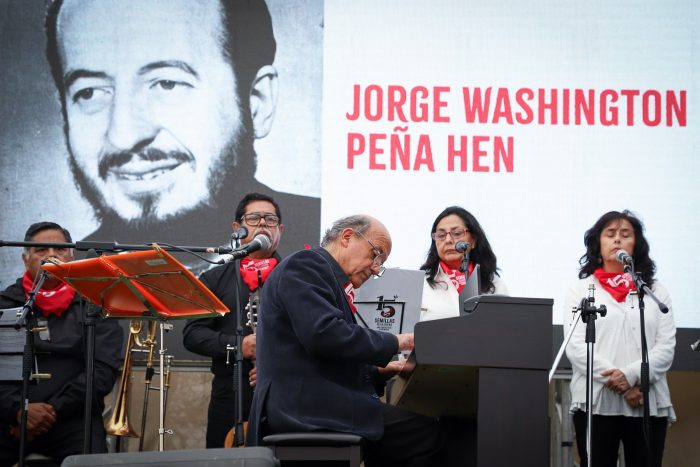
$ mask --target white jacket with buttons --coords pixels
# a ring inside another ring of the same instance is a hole
[[[639,300],[635,292],[630,293],[623,302],[618,302],[603,288],[593,275],[573,283],[567,294],[564,310],[564,332],[566,336],[573,317],[572,308],[578,307],[582,299],[588,297],[589,284],[595,284],[595,306],[605,305],[608,313],[605,317],[598,317],[595,323],[595,334],[593,374],[593,414],[600,414],[600,404],[602,391],[611,391],[603,386],[608,378],[600,375],[605,369],[616,368],[623,372],[631,386],[640,385],[641,359],[641,344]],[[669,307],[669,313],[663,314],[656,303],[649,297],[644,298],[645,329],[649,359],[649,372],[650,388],[649,399],[651,415],[674,417],[666,374],[671,366],[674,357],[676,328],[669,294],[665,287],[657,282],[651,288],[658,299]],[[585,341],[586,324],[581,321],[577,326],[566,349],[566,354],[572,365],[573,372],[571,384],[572,409],[585,407],[587,358],[587,345]],[[641,416],[642,408],[634,408],[622,403],[609,403],[616,396],[606,392],[603,410],[622,412],[615,415]]]

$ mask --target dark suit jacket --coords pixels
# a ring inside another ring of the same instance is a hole
[[[212,361],[211,370],[216,378],[231,379],[233,375],[235,352],[231,351],[228,356],[229,364],[227,364],[227,345],[236,346],[237,326],[241,323],[243,336],[251,334],[252,330],[247,324],[249,320],[246,308],[251,291],[240,276],[240,259],[224,265],[218,266],[203,273],[199,278],[231,311],[221,317],[194,319],[188,320],[183,332],[183,342],[186,349],[197,354],[210,357]],[[243,390],[244,419],[247,419],[253,391],[248,382],[248,373],[253,368],[251,360],[244,360],[242,373],[244,377],[242,386]],[[281,262],[281,257],[275,253],[274,258]],[[231,420],[236,420],[235,414],[232,414]],[[212,391],[212,397],[216,396]]]
[[[343,287],[349,280],[338,264],[324,248],[299,251],[286,259],[270,274],[261,295],[261,313],[258,320],[257,337],[257,357],[258,379],[251,410],[248,440],[250,445],[260,444],[266,433],[291,431],[302,432],[327,430],[357,434],[371,440],[379,439],[383,433],[382,405],[375,390],[376,366],[385,366],[397,352],[398,340],[394,335],[366,329],[356,324]]]

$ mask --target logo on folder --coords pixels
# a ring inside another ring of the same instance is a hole
[[[369,300],[356,303],[359,313],[359,318],[363,323],[367,327],[375,330],[389,332],[397,334],[401,332],[403,321],[404,310],[406,302],[399,299],[399,295],[394,295],[392,299],[387,298],[383,295],[378,295],[375,300]]]

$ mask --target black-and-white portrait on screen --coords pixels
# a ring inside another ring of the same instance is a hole
[[[0,111],[1,209],[0,240],[19,240],[28,225],[41,220],[55,221],[71,230],[74,238],[127,244],[157,242],[184,245],[215,246],[227,243],[237,202],[249,191],[268,193],[279,203],[286,228],[280,249],[284,254],[318,242],[320,209],[320,130],[322,73],[323,0],[288,2],[284,0],[119,0],[0,0]],[[0,251],[1,280],[5,285],[21,274],[20,250],[3,247]]]

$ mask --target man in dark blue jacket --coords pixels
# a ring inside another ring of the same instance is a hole
[[[401,364],[390,360],[400,351],[413,349],[413,334],[393,334],[370,330],[355,323],[354,290],[374,275],[381,275],[384,263],[391,251],[391,238],[384,225],[369,216],[358,215],[340,219],[325,233],[321,247],[300,251],[287,258],[272,272],[262,292],[261,305],[264,310],[258,321],[257,350],[258,379],[250,417],[249,444],[260,444],[264,435],[285,432],[333,431],[358,434],[367,440],[365,465],[429,465],[438,443],[438,429],[435,420],[409,413],[381,403],[377,392],[382,390],[384,378],[399,371]]]

